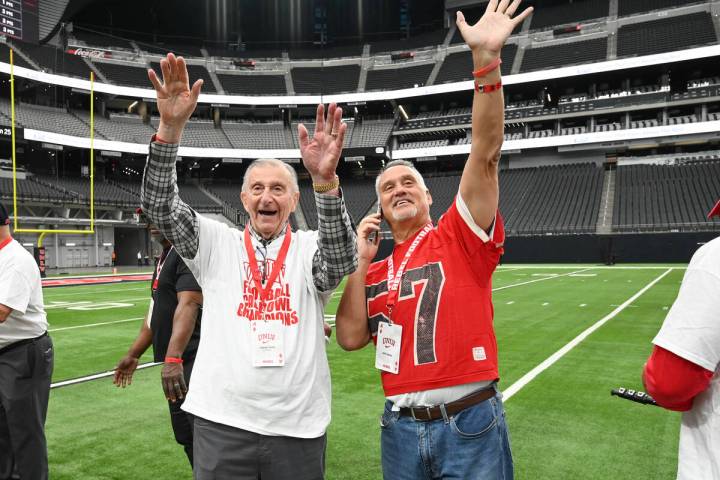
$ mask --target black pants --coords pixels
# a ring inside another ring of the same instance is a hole
[[[310,439],[276,436],[267,436],[212,422],[199,417],[194,417],[195,456],[194,475],[195,480],[320,480],[324,479],[326,440],[326,433],[320,437]]]
[[[14,472],[23,480],[46,480],[48,476],[47,446],[44,431],[54,359],[54,352],[51,338],[46,335],[27,344],[9,349],[0,354],[0,480],[11,479]]]
[[[187,456],[192,468],[193,465],[193,419],[191,415],[181,409],[184,399],[173,403],[168,401],[172,426],[175,438],[178,444],[182,446]],[[183,365],[185,382],[189,387],[192,370],[194,364],[194,360],[187,362]]]

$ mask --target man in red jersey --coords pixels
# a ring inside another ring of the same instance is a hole
[[[491,277],[503,252],[504,232],[502,219],[498,212],[498,162],[503,139],[504,108],[499,53],[512,31],[532,12],[530,7],[514,18],[521,0],[492,0],[477,25],[468,25],[459,11],[456,24],[473,54],[475,85],[472,116],[472,145],[455,200],[434,228],[428,210],[433,200],[419,172],[409,162],[395,161],[388,164],[375,183],[380,206],[392,232],[396,246],[390,258],[370,264],[378,251],[375,236],[380,230],[381,214],[370,215],[358,225],[359,269],[349,277],[336,318],[336,336],[340,345],[347,350],[361,349],[372,340],[376,343],[376,365],[380,370],[387,402],[381,421],[382,462],[384,478],[393,480],[434,478],[512,479],[513,466],[502,401],[494,386],[498,378],[497,346],[494,334]]]

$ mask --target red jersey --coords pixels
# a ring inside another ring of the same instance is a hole
[[[371,264],[366,279],[366,291],[368,318],[373,341],[376,342],[379,321],[391,322],[402,326],[399,372],[395,374],[381,371],[385,395],[389,396],[446,387],[498,378],[497,346],[493,326],[492,286],[491,277],[503,252],[504,230],[502,219],[498,212],[490,239],[475,223],[465,205],[461,204],[465,214],[459,212],[459,197],[417,247],[407,264],[400,283],[397,301],[390,315],[386,303],[388,291],[388,259]],[[393,260],[396,270],[402,262],[415,236],[394,247]]]

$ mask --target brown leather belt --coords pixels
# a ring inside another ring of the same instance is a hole
[[[494,386],[489,388],[478,391],[460,399],[444,405],[447,416],[452,416],[467,408],[478,404],[495,396],[496,391]],[[400,416],[410,416],[417,421],[430,421],[443,418],[442,410],[440,406],[435,406],[431,407],[406,407],[400,408]]]

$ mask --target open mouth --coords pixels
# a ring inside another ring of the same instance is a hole
[[[402,199],[397,201],[396,201],[393,206],[394,207],[398,207],[406,205],[410,205],[413,203],[406,199]]]
[[[278,211],[274,210],[258,210],[258,215],[262,217],[271,217],[276,215]]]

